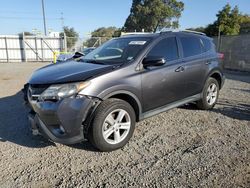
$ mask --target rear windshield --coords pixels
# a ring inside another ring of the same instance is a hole
[[[83,60],[96,62],[99,61],[103,63],[111,64],[114,63],[119,63],[123,62],[125,63],[135,59],[140,52],[147,46],[152,39],[151,37],[133,37],[129,38],[121,38],[113,39],[107,42],[101,46],[94,50],[84,57],[81,59]]]

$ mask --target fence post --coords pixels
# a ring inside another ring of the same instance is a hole
[[[99,36],[99,46],[101,46],[102,40],[101,36],[100,38]]]
[[[36,61],[38,61],[38,54],[37,41],[37,37],[35,35],[35,43],[36,57]]]
[[[44,63],[44,50],[42,37],[40,38],[41,44],[41,52],[42,60]]]
[[[22,40],[23,50],[24,62],[27,62],[26,50],[25,39],[25,34],[23,31],[22,36]]]
[[[7,41],[7,37],[5,37],[5,44],[6,54],[7,62],[9,62],[9,57],[8,48]]]
[[[67,37],[64,31],[64,51],[67,52]]]

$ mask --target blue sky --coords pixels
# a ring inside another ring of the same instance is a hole
[[[61,15],[63,11],[64,25],[74,27],[79,32],[81,36],[85,35],[97,28],[101,26],[111,26],[122,27],[130,11],[132,0],[44,0],[45,4],[47,21],[47,28],[56,31],[60,31],[62,23],[60,19]],[[24,31],[31,31],[32,29],[36,29],[43,31],[41,0],[2,0],[0,8],[0,26],[1,24],[0,34],[15,34]],[[182,0],[185,4],[185,9],[180,20],[180,24],[182,29],[191,27],[204,26],[214,21],[216,17],[216,13],[228,2],[233,6],[238,5],[241,12],[250,14],[250,4],[249,0]]]

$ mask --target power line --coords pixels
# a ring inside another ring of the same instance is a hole
[[[0,16],[0,19],[14,19],[19,20],[23,19],[30,20],[43,20],[43,18],[35,17],[24,17],[10,16]],[[48,20],[61,20],[61,18],[45,18]]]
[[[22,11],[8,10],[0,10],[0,13],[9,13],[14,14],[12,13],[17,14],[37,14],[37,12],[33,11],[35,12],[27,11]]]

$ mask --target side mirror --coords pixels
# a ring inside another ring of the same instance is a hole
[[[165,64],[166,62],[165,58],[156,56],[151,56],[144,58],[142,63],[145,68],[151,66],[161,66]]]

